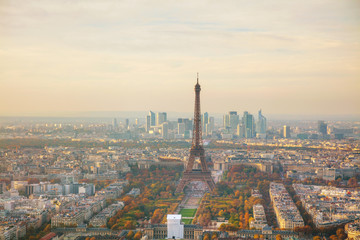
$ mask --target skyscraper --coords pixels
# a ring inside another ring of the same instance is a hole
[[[232,131],[236,130],[237,126],[239,123],[239,116],[238,116],[236,111],[232,111],[230,112],[229,113],[229,122],[230,128]]]
[[[258,121],[256,125],[256,132],[262,134],[266,134],[267,124],[266,119],[262,114],[261,108],[258,113]]]
[[[254,118],[252,114],[249,114],[246,110],[243,115],[242,122],[243,127],[243,131],[242,131],[244,135],[243,137],[248,138],[253,138],[255,135],[255,129]]]
[[[150,111],[149,110],[150,122],[150,126],[155,126],[156,124],[156,117],[154,112]]]
[[[185,123],[183,122],[178,122],[178,129],[177,133],[179,134],[183,134],[181,135],[185,134]]]
[[[118,123],[116,118],[114,118],[113,123],[114,132],[115,131],[119,130],[118,129]]]
[[[225,130],[229,128],[230,126],[230,121],[228,113],[227,115],[226,113],[223,117],[223,127]]]
[[[207,131],[206,134],[212,134],[213,130],[214,132],[215,124],[215,118],[213,117],[209,117],[209,123],[208,123],[206,131]]]
[[[290,126],[284,125],[283,128],[283,137],[286,138],[290,138],[291,137],[290,130]]]
[[[193,127],[192,121],[191,119],[183,118],[178,118],[178,134],[184,134],[185,139],[186,138],[188,138],[192,135],[191,134]]]
[[[146,118],[146,132],[150,132],[149,131],[151,127],[151,117],[149,114]]]
[[[235,132],[239,123],[239,116],[238,116],[236,111],[229,111],[229,113],[225,115],[224,116],[224,128],[230,132],[232,133]]]
[[[327,124],[323,121],[318,121],[318,132],[322,135],[324,136],[327,135]]]
[[[162,138],[167,139],[168,137],[168,124],[169,123],[165,122],[161,124],[161,132]]]
[[[159,126],[163,123],[167,121],[167,113],[165,112],[160,112],[156,114],[156,125]]]
[[[207,112],[205,112],[202,116],[203,129],[204,129],[206,128],[206,124],[210,123],[209,122],[209,116]]]

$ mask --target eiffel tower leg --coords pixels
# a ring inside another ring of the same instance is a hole
[[[188,172],[192,171],[194,163],[195,157],[193,154],[190,154],[190,155],[186,169],[187,173]]]
[[[188,181],[183,178],[184,179],[181,179],[177,187],[175,192],[178,193],[183,192],[184,189],[188,182]]]
[[[200,157],[200,159],[202,171],[208,171],[206,162],[204,154],[202,153]]]
[[[206,182],[207,185],[210,191],[213,191],[215,188],[215,184],[213,180],[214,179],[208,179]]]

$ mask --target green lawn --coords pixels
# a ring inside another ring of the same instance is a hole
[[[179,214],[183,215],[181,216],[184,217],[194,217],[197,210],[198,209],[181,209]]]
[[[182,222],[184,222],[184,224],[191,224],[193,219],[182,219]]]

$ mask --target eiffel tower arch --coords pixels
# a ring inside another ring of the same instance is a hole
[[[201,88],[199,83],[199,79],[197,76],[197,83],[195,86],[195,99],[194,122],[192,144],[190,151],[190,154],[188,162],[185,170],[184,171],[183,176],[178,185],[176,189],[176,193],[182,192],[187,185],[191,182],[196,181],[200,181],[204,183],[208,188],[211,192],[215,188],[215,184],[210,172],[208,169],[205,158],[205,151],[203,147],[201,138],[202,134],[201,125],[200,97]],[[201,169],[193,169],[196,158],[200,160]]]

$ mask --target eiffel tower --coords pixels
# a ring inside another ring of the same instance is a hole
[[[206,184],[209,190],[211,191],[215,188],[215,184],[213,178],[211,177],[211,173],[208,169],[205,158],[205,152],[203,147],[201,138],[202,134],[201,125],[200,100],[200,93],[201,89],[199,83],[199,78],[197,74],[197,83],[195,86],[195,99],[194,122],[193,132],[192,145],[190,151],[190,156],[185,170],[182,178],[176,189],[177,194],[178,193],[183,191],[186,185],[193,181],[200,181]],[[201,164],[201,169],[193,169],[194,163],[196,159],[199,159]]]

